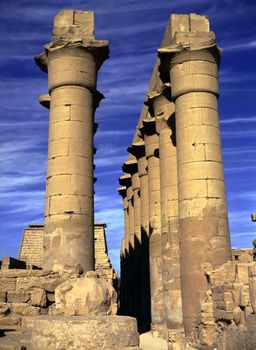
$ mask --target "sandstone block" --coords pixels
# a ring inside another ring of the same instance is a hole
[[[248,264],[244,263],[237,263],[236,268],[237,266],[237,281],[238,283],[247,284],[249,283],[248,266]]]
[[[0,339],[0,349],[3,350],[26,350],[26,348],[25,346],[20,344],[20,342],[4,337],[5,338]]]
[[[36,288],[31,291],[31,305],[36,306],[45,307],[47,302],[46,295],[46,293],[44,289],[38,288]]]
[[[40,308],[35,307],[24,303],[13,303],[9,305],[12,313],[25,316],[36,316],[40,315]]]
[[[53,350],[61,350],[65,349],[74,350],[98,350],[103,349],[108,350],[112,349],[115,350],[138,349],[139,340],[136,321],[134,318],[121,316],[78,316],[74,317],[62,316],[43,316],[35,318],[32,336],[31,345],[32,350],[40,350],[44,349]]]
[[[5,292],[0,292],[0,303],[5,303],[7,299],[7,293]]]
[[[13,278],[8,278],[2,277],[4,278],[0,278],[0,291],[2,292],[6,292],[15,290],[16,284],[16,280]]]
[[[29,292],[25,290],[22,290],[18,291],[9,291],[7,294],[7,301],[10,303],[27,303],[29,301],[30,297]]]
[[[241,307],[245,307],[249,305],[250,304],[250,300],[249,287],[248,285],[243,285],[241,289],[240,297],[239,302],[239,306]]]
[[[115,290],[109,283],[104,280],[99,278],[95,272],[91,271],[86,273],[84,277],[69,280],[58,286],[55,291],[56,310],[65,315],[86,315],[90,314],[97,315],[108,315],[115,314],[117,310],[117,295]]]
[[[7,303],[4,303],[0,304],[0,315],[3,316],[4,316],[10,313],[9,305]]]
[[[4,316],[0,317],[0,326],[9,326],[20,325],[21,323],[22,317],[19,315],[9,314],[8,316]]]
[[[256,336],[255,338],[256,330],[256,315],[254,314],[250,315],[249,314],[247,321],[247,335],[246,339],[247,343],[246,349],[249,350],[254,350],[256,347]]]

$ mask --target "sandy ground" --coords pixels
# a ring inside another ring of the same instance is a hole
[[[168,346],[166,341],[163,339],[157,337],[153,337],[152,333],[151,332],[147,332],[140,335],[140,348],[144,350],[168,350]]]

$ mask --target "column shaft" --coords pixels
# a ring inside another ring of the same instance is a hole
[[[97,71],[104,60],[108,55],[108,42],[94,40],[94,23],[93,12],[63,10],[55,17],[52,40],[49,44],[45,45],[45,51],[35,58],[36,62],[43,71],[48,73],[48,88],[50,96],[50,111],[47,176],[46,187],[44,243],[44,258],[43,265],[45,269],[60,271],[83,271],[94,270],[94,217],[93,184],[94,180],[93,171],[93,135],[94,113],[99,100],[99,94],[96,90]]]
[[[167,326],[168,329],[179,329],[183,327],[182,320],[182,306],[181,297],[180,274],[180,257],[179,234],[178,199],[177,174],[176,139],[175,122],[175,108],[174,103],[170,101],[162,94],[153,99],[153,108],[156,119],[156,126],[159,137],[160,174],[161,219],[162,251],[163,287]]]
[[[158,152],[159,150],[159,144],[158,135],[155,133],[145,133],[144,137],[146,157],[148,162],[148,185],[149,207],[149,251],[150,273],[151,306],[151,312],[152,328],[162,331],[165,326],[165,312],[163,296],[162,273],[162,258],[161,235],[161,225],[160,202],[160,173]],[[144,128],[149,128],[146,121]]]
[[[172,57],[170,76],[172,87],[172,93],[175,100],[178,171],[179,210],[181,239],[181,277],[183,310],[185,331],[186,335],[191,335],[200,313],[198,294],[208,289],[207,279],[204,271],[221,265],[231,258],[230,242],[223,169],[217,105],[218,85],[218,68],[216,60],[217,53],[207,49],[190,52],[184,51]]]

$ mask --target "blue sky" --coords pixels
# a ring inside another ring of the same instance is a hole
[[[43,215],[47,150],[48,112],[37,103],[38,96],[47,91],[47,76],[39,70],[32,58],[42,51],[42,46],[49,41],[54,15],[63,8],[70,8],[95,11],[96,25],[96,38],[110,40],[110,57],[103,65],[99,74],[98,88],[105,96],[96,113],[96,121],[100,124],[94,140],[98,150],[95,158],[97,182],[95,186],[96,221],[103,221],[107,223],[107,237],[110,255],[114,265],[118,270],[120,245],[123,232],[123,216],[121,199],[116,192],[122,164],[127,158],[127,146],[131,143],[142,105],[158,48],[170,13],[194,13],[209,15],[212,30],[216,33],[219,46],[224,48],[220,73],[220,96],[219,105],[225,173],[232,245],[236,247],[250,247],[252,239],[256,238],[256,225],[250,221],[250,214],[256,210],[256,109],[255,105],[256,83],[256,4],[255,0],[126,0],[43,0],[0,0],[0,23],[1,51],[0,60],[0,156],[1,160],[0,181],[0,258],[4,256],[17,256],[23,228],[30,223],[43,223]]]

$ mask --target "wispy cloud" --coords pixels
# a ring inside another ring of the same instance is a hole
[[[237,117],[228,119],[224,119],[220,120],[220,124],[229,124],[246,123],[244,122],[248,123],[252,123],[256,122],[256,116],[252,116],[254,117]]]
[[[256,40],[251,40],[253,41],[238,43],[240,44],[235,44],[228,46],[225,47],[225,51],[247,50],[256,49]]]

